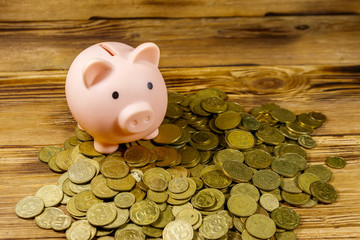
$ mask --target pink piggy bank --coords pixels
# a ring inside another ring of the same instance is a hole
[[[66,96],[69,108],[79,127],[93,136],[95,149],[102,153],[110,153],[118,149],[118,144],[144,139],[151,139],[157,136],[159,127],[163,120],[167,109],[167,92],[164,80],[158,68],[160,53],[159,48],[153,43],[144,43],[135,48],[122,43],[114,42],[104,42],[89,47],[79,54],[70,66],[66,80]]]

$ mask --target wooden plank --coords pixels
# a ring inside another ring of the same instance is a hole
[[[40,22],[22,22],[0,23],[0,71],[20,71],[68,69],[71,63],[78,53],[89,46],[99,42],[108,41],[124,42],[134,47],[146,41],[156,42],[161,50],[160,67],[191,67],[214,66],[243,65],[294,65],[298,64],[343,65],[350,65],[360,62],[360,15],[355,16],[332,16],[277,17],[259,18],[220,18],[198,19],[154,19],[120,20],[68,21]]]
[[[327,115],[328,121],[321,128],[316,130],[313,135],[317,142],[317,147],[308,151],[310,164],[324,164],[324,160],[331,155],[343,156],[347,161],[347,168],[331,170],[335,173],[331,182],[339,192],[339,199],[335,204],[321,205],[311,209],[296,209],[301,216],[302,224],[296,231],[299,239],[360,239],[360,216],[359,198],[360,191],[358,187],[360,172],[360,127],[358,123],[360,113],[357,109],[360,103],[360,66],[307,66],[244,66],[189,68],[171,68],[161,69],[169,90],[184,93],[191,93],[203,88],[218,87],[228,92],[229,100],[239,102],[248,110],[254,106],[268,102],[274,102],[297,113],[317,110]],[[58,174],[51,172],[46,165],[37,161],[37,152],[45,145],[61,145],[68,137],[72,136],[75,124],[67,107],[64,95],[64,83],[66,71],[35,71],[22,73],[4,72],[0,73],[0,192],[0,239],[62,239],[63,234],[37,228],[33,220],[18,219],[14,213],[14,207],[17,201],[23,197],[34,194],[41,186],[56,183]]]
[[[271,0],[256,0],[252,1],[236,0],[200,0],[196,1],[192,0],[181,1],[161,0],[150,1],[144,0],[129,1],[125,0],[81,1],[62,0],[64,1],[54,0],[47,1],[35,0],[30,1],[14,0],[10,1],[0,0],[0,21],[31,21],[64,20],[86,20],[92,18],[154,18],[215,17],[252,16],[263,16],[277,14],[285,15],[348,14],[360,14],[360,5],[358,1],[348,0],[337,1],[335,0],[320,0],[316,1],[306,0],[280,0],[275,3]]]
[[[247,66],[188,68],[165,68],[161,70],[168,88],[174,91],[188,93],[209,87],[218,87],[227,92],[230,99],[246,106],[247,110],[256,105],[271,101],[278,102],[284,107],[295,110],[297,114],[303,112],[313,110],[321,111],[328,115],[329,120],[326,124],[332,126],[327,129],[327,134],[341,136],[345,136],[360,132],[360,125],[356,123],[360,117],[360,112],[356,110],[360,99],[360,66],[351,66],[343,67],[315,66],[310,65],[306,66]],[[66,71],[36,71],[19,73],[7,72],[0,72],[0,107],[1,111],[0,118],[0,131],[5,137],[0,139],[0,146],[15,145],[38,145],[62,143],[65,139],[72,132],[75,125],[66,103],[64,90],[65,84]],[[37,140],[27,137],[35,135],[42,130],[43,136]],[[342,110],[340,116],[347,121],[339,121],[338,111]],[[323,135],[320,128],[318,134]],[[294,97],[298,101],[293,101]]]

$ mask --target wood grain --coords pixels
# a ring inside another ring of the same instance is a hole
[[[244,66],[181,68],[165,68],[161,69],[169,90],[186,94],[210,87],[218,87],[227,92],[230,101],[240,102],[247,111],[254,106],[268,102],[274,102],[297,113],[319,110],[328,116],[328,121],[321,128],[316,130],[313,135],[317,142],[317,147],[308,151],[308,164],[323,164],[327,157],[333,155],[343,156],[347,161],[347,166],[343,169],[333,169],[333,178],[331,182],[339,192],[339,198],[336,203],[328,205],[319,205],[315,208],[307,209],[295,209],[301,215],[302,224],[296,231],[299,239],[360,239],[360,215],[359,199],[360,189],[356,187],[360,180],[360,126],[358,122],[360,111],[357,110],[360,103],[360,66],[329,66],[308,65],[304,66]],[[42,185],[55,184],[59,175],[50,171],[46,165],[37,160],[37,153],[44,145],[61,145],[66,139],[74,134],[75,123],[68,109],[64,94],[64,83],[67,71],[31,71],[18,73],[12,72],[4,72],[0,73],[0,184],[0,239],[56,239],[63,238],[63,234],[37,228],[33,220],[18,219],[14,213],[14,207],[17,201],[23,197],[34,194]]]
[[[119,41],[135,46],[147,41],[155,42],[161,49],[160,67],[192,67],[244,65],[304,65],[308,64],[331,65],[352,65],[360,62],[360,50],[359,46],[360,32],[360,15],[349,15],[345,16],[319,16],[244,18],[233,17],[229,18],[169,19],[141,19],[65,21],[28,22],[0,22],[0,71],[67,70],[75,56],[84,49],[96,43],[106,41]]]
[[[189,0],[178,1],[166,0],[134,0],[130,1],[126,0],[105,0],[99,1],[89,0],[83,1],[61,0],[50,0],[45,2],[40,0],[12,0],[11,2],[4,0],[0,0],[0,21],[27,21],[60,20],[87,20],[91,18],[188,18],[207,17],[262,16],[278,14],[288,15],[345,14],[356,14],[360,13],[360,4],[358,1],[348,0],[336,1],[338,0],[320,0],[316,1],[308,0],[279,0],[275,2],[272,0],[254,0],[250,1],[242,0],[199,0],[195,1]]]
[[[248,110],[257,105],[269,102],[274,102],[297,113],[317,110],[327,115],[328,121],[313,133],[318,146],[308,151],[308,164],[323,164],[327,157],[333,155],[344,156],[348,165],[343,169],[333,169],[332,183],[339,192],[339,198],[336,203],[328,205],[320,204],[316,208],[295,210],[300,214],[302,224],[296,231],[299,240],[310,239],[329,240],[360,239],[360,149],[360,110],[360,1],[352,0],[252,0],[185,0],[181,1],[163,0],[86,0],[80,1],[60,0],[0,0],[0,240],[31,239],[65,239],[64,234],[38,228],[33,220],[19,219],[14,212],[14,206],[19,199],[34,194],[42,185],[55,184],[59,175],[49,170],[48,166],[37,159],[37,152],[45,145],[62,145],[65,140],[74,134],[75,123],[65,101],[64,87],[67,70],[77,54],[90,45],[104,41],[119,41],[135,46],[148,41],[155,42],[161,49],[160,67],[169,90],[186,94],[210,87],[220,88],[227,92],[230,101],[239,102]]]

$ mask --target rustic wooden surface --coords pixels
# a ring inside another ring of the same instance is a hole
[[[55,183],[59,175],[50,171],[47,166],[37,161],[37,152],[45,145],[60,145],[73,134],[75,123],[67,106],[64,93],[64,84],[67,70],[74,57],[87,46],[102,41],[119,41],[134,46],[147,41],[152,41],[159,45],[161,52],[160,67],[169,90],[188,93],[209,87],[218,87],[227,92],[230,100],[241,103],[247,110],[256,105],[268,102],[274,102],[297,113],[317,110],[327,115],[328,121],[313,134],[319,146],[308,151],[310,164],[323,164],[326,157],[333,155],[343,156],[347,161],[345,169],[333,170],[334,176],[331,182],[339,192],[339,198],[336,203],[309,209],[296,209],[301,216],[302,224],[296,231],[299,239],[360,239],[360,150],[359,146],[360,140],[360,2],[349,0],[327,0],[313,1],[307,0],[279,1],[267,0],[245,1],[176,1],[165,0],[147,1],[143,0],[129,1],[86,1],[54,0],[12,1],[0,0],[0,239],[64,239],[64,234],[37,228],[33,220],[18,219],[14,213],[14,207],[17,201],[23,197],[34,194],[41,186]]]

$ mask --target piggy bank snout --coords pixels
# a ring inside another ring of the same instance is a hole
[[[139,103],[134,103],[129,105],[122,110],[119,115],[118,120],[119,125],[122,130],[129,133],[139,133],[144,131],[151,127],[154,124],[155,120],[155,115],[151,105],[146,102],[137,102]]]

